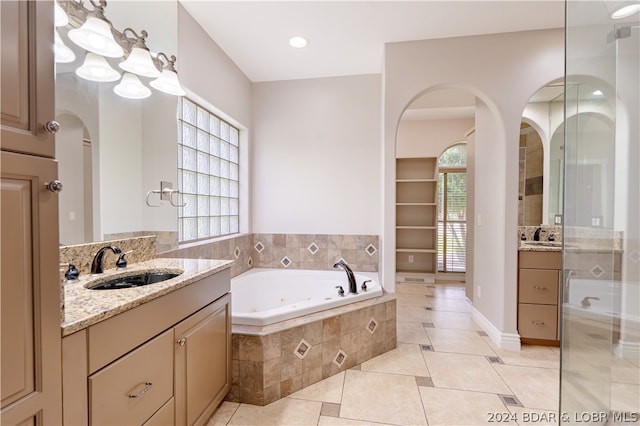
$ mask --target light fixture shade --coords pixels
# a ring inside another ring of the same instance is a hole
[[[618,8],[612,12],[611,17],[613,19],[620,19],[628,17],[640,11],[640,3],[634,3],[630,4],[622,5]]]
[[[55,61],[58,63],[69,63],[74,61],[76,57],[73,51],[69,47],[65,45],[56,29],[55,31]]]
[[[164,68],[159,78],[148,83],[155,89],[171,95],[180,96],[184,96],[186,93],[181,86],[176,72]]]
[[[66,26],[69,22],[68,16],[61,6],[55,0],[54,5],[54,23],[56,27]]]
[[[154,64],[150,54],[148,50],[138,47],[134,47],[125,61],[119,63],[119,67],[124,70],[144,77],[154,78],[159,77],[161,73]]]
[[[118,80],[121,74],[110,66],[104,57],[91,52],[87,52],[85,58],[83,65],[74,72],[80,77],[87,80],[101,82],[109,82]]]
[[[76,44],[84,49],[102,56],[111,57],[121,57],[125,54],[122,48],[113,37],[110,24],[103,20],[95,17],[88,17],[85,23],[79,28],[70,30],[68,34],[69,38]]]
[[[114,92],[119,96],[131,99],[143,99],[149,97],[151,94],[151,90],[142,84],[137,76],[131,73],[125,72],[120,83],[114,87]]]

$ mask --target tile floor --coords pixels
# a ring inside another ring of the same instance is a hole
[[[460,283],[413,284],[398,283],[397,288],[397,348],[351,369],[331,377],[264,407],[224,402],[209,420],[208,425],[442,425],[521,424],[533,423],[540,425],[557,423],[544,418],[553,418],[558,407],[559,371],[559,348],[524,345],[519,353],[498,349],[471,319],[470,306],[464,295],[464,285]]]

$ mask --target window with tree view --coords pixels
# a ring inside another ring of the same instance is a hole
[[[182,202],[185,206],[178,209],[178,225],[179,241],[186,242],[238,233],[239,229],[239,130],[199,105],[183,96],[178,109],[178,188],[182,194]]]
[[[440,156],[438,164],[439,169],[438,178],[438,270],[442,272],[466,272],[466,197],[467,189],[466,158],[466,144],[458,144],[449,148]]]

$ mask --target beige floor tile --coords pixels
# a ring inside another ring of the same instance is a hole
[[[611,381],[617,383],[640,384],[640,367],[625,359],[616,358],[612,358],[611,369],[610,373],[611,375]]]
[[[611,383],[611,410],[616,411],[624,412],[624,411],[636,413],[637,416],[640,409],[640,385],[624,383]]]
[[[468,330],[445,329],[433,328],[427,328],[426,332],[435,351],[440,352],[450,352],[464,354],[484,355],[489,356],[495,356],[495,352],[491,348],[480,335],[476,331]]]
[[[223,401],[206,423],[206,426],[211,426],[226,425],[236,411],[240,404],[238,403]]]
[[[353,426],[382,425],[386,425],[388,424],[368,421],[361,421],[357,420],[340,418],[324,416],[320,416],[320,419],[317,426]]]
[[[512,390],[523,405],[528,408],[536,408],[546,410],[554,410],[558,409],[559,394],[559,370],[555,369],[519,366],[496,364],[492,364],[496,370]]]
[[[503,379],[496,372],[489,361],[483,356],[448,353],[444,353],[424,351],[423,355],[425,359],[435,387],[462,390],[482,392],[487,392],[499,394],[511,394],[511,391]]]
[[[396,311],[396,315],[397,321],[403,321],[426,322],[431,322],[431,312],[426,310],[424,306],[402,306],[398,305]]]
[[[422,324],[423,323],[398,321],[396,326],[397,328],[397,339],[398,343],[428,344],[430,343],[429,338]]]
[[[433,294],[438,298],[457,299],[466,299],[465,287],[460,287],[452,286],[448,284],[446,285],[440,284],[436,284],[434,290]]]
[[[466,312],[458,312],[436,311],[435,310],[430,312],[431,321],[436,328],[464,329],[471,330],[478,330],[482,329],[471,319],[471,314]]]
[[[404,425],[427,425],[417,385],[414,377],[353,370],[347,370],[346,375],[340,417],[357,420]]]
[[[419,307],[430,306],[434,299],[428,298],[424,295],[408,294],[400,294],[396,294],[397,306],[417,306]]]
[[[559,354],[553,351],[551,347],[530,345],[521,345],[521,351],[510,351],[497,348],[495,345],[491,345],[496,355],[500,357],[505,364],[558,369],[560,366],[560,361]]]
[[[342,393],[345,373],[343,372],[337,374],[294,393],[289,396],[291,398],[301,399],[333,403],[340,404],[342,397]]]
[[[512,418],[498,396],[494,394],[446,389],[420,387],[420,392],[429,425],[455,425],[460,426],[464,425],[507,424],[515,425],[517,423],[502,420]]]
[[[462,312],[471,312],[471,304],[465,299],[447,298],[449,299],[435,297],[437,298],[432,299],[431,307],[435,310],[439,311]]]
[[[515,417],[518,424],[524,426],[528,425],[545,426],[558,426],[559,415],[558,411],[549,411],[520,407],[509,406],[508,409]]]
[[[396,293],[399,294],[425,295],[434,295],[434,288],[427,285],[428,284],[404,283],[396,283]]]
[[[361,366],[361,371],[372,371],[376,372],[416,376],[429,376],[429,372],[427,368],[419,346],[415,344],[409,344],[399,343],[396,349],[392,350],[363,363]]]
[[[322,403],[315,401],[309,401],[289,398],[285,398],[263,407],[245,404],[241,404],[231,419],[228,425],[316,425],[319,419]]]

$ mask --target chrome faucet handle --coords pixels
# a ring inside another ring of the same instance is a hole
[[[338,294],[343,297],[345,293],[345,292],[342,286],[337,286],[334,288],[338,289]]]
[[[367,291],[367,285],[365,285],[369,282],[372,282],[372,280],[366,280],[362,283],[361,288],[363,291]]]

